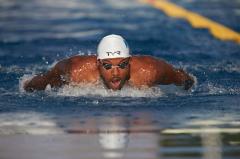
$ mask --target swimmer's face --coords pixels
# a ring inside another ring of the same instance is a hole
[[[130,66],[129,61],[130,63],[130,58],[115,58],[111,59],[108,59],[98,60],[98,66],[100,74],[105,84],[109,89],[116,90],[120,90],[128,79],[129,79],[130,75]]]

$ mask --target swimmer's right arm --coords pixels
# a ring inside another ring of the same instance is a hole
[[[53,67],[53,68],[46,73],[39,74],[32,78],[33,79],[27,80],[24,84],[24,90],[28,92],[32,92],[36,90],[45,90],[46,86],[49,85],[52,87],[59,87],[68,82],[67,78],[69,67],[69,61],[67,60],[63,60],[59,62]]]

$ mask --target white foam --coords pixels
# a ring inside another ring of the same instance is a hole
[[[45,114],[43,114],[35,112],[24,112],[22,113],[18,112],[16,113],[6,113],[0,114],[0,135],[19,134],[31,134],[36,135],[55,134],[60,134],[64,133],[64,131],[58,127],[56,123],[48,116]]]
[[[104,87],[103,84],[99,85],[83,84],[79,85],[74,85],[76,86],[71,85],[67,85],[62,88],[58,90],[57,95],[64,96],[92,96],[111,97],[159,97],[163,96],[163,92],[162,92],[160,87],[156,87],[140,89],[130,87],[126,86],[122,88],[123,89],[117,91],[113,91]]]
[[[220,86],[222,85],[218,85],[211,83],[207,83],[207,85],[202,86],[206,88],[204,89],[207,89],[207,92],[205,93],[213,95],[220,94],[238,94],[240,93],[240,89],[238,88],[226,87]]]

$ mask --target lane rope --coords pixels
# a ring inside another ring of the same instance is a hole
[[[223,25],[213,21],[199,14],[189,11],[184,8],[177,5],[166,0],[140,0],[140,1],[151,5],[156,8],[161,10],[162,11],[167,15],[171,17],[183,19],[187,20],[192,26],[194,28],[201,28],[208,29],[211,34],[216,38],[222,40],[234,41],[235,42],[239,44],[240,44],[240,34],[225,26],[223,26]]]

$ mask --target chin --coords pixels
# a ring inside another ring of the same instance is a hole
[[[113,86],[109,86],[108,88],[115,91],[120,90],[121,90],[122,87],[120,86],[117,87]]]
[[[121,90],[123,86],[122,83],[121,83],[117,85],[115,84],[114,86],[114,84],[110,82],[108,86],[108,88],[115,91],[120,90]]]

